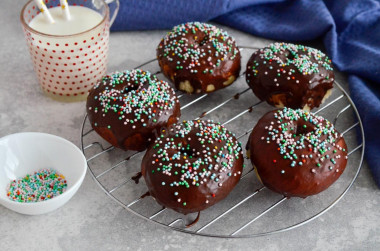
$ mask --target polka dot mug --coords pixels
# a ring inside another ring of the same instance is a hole
[[[71,35],[50,35],[39,32],[30,27],[29,24],[33,18],[37,16],[40,12],[36,4],[31,0],[23,7],[20,17],[28,47],[39,82],[43,92],[48,96],[59,101],[69,102],[85,100],[91,87],[106,74],[110,27],[116,17],[119,6],[119,0],[110,1],[98,0],[73,0],[69,1],[70,5],[86,7],[95,11],[102,16],[102,21],[94,26],[90,29],[83,32]],[[55,7],[60,6],[60,0],[44,0],[48,9]],[[112,7],[113,13],[110,18],[110,7]],[[108,6],[108,3],[115,6]]]

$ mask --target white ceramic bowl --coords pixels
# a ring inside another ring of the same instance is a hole
[[[0,139],[0,202],[3,206],[19,213],[31,215],[37,215],[50,212],[65,204],[77,191],[84,179],[87,168],[86,160],[79,148],[67,140],[50,134],[31,132],[19,133],[6,136]],[[11,201],[7,196],[7,187],[12,180],[21,178],[28,174],[34,174],[34,172],[47,168],[52,168],[64,175],[67,181],[67,188],[65,192],[58,196],[46,201],[27,203]]]

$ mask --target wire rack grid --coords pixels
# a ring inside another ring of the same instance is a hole
[[[363,128],[359,114],[352,100],[342,86],[335,81],[333,93],[327,101],[318,109],[314,113],[322,115],[331,120],[345,137],[349,150],[349,157],[346,169],[338,181],[325,191],[319,194],[305,199],[289,198],[277,194],[264,187],[255,176],[249,160],[245,160],[246,167],[240,182],[227,198],[202,212],[199,222],[190,227],[185,227],[197,217],[196,213],[184,216],[173,211],[159,206],[150,196],[143,196],[147,191],[143,178],[139,184],[133,181],[140,170],[140,163],[144,152],[125,152],[115,148],[100,138],[91,127],[86,115],[84,119],[81,131],[81,148],[86,157],[90,173],[96,182],[106,194],[124,208],[136,215],[156,224],[182,232],[209,237],[232,238],[243,238],[254,237],[283,232],[303,225],[315,219],[325,213],[340,201],[354,183],[362,165],[365,145]],[[254,125],[261,116],[273,108],[256,98],[247,86],[242,78],[244,71],[231,86],[212,94],[190,95],[176,92],[181,104],[182,119],[209,118],[220,121],[236,134],[238,140],[242,141],[244,145]],[[162,74],[154,58],[136,67],[144,67],[158,75]],[[240,50],[245,61],[256,48],[247,46],[241,46]]]

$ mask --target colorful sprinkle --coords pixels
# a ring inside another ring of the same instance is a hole
[[[193,121],[184,121],[173,126],[170,130],[170,134],[166,136],[161,135],[154,141],[152,155],[154,158],[151,165],[153,170],[158,170],[151,175],[164,175],[168,176],[167,182],[162,182],[162,186],[169,186],[175,188],[173,192],[179,202],[185,206],[186,202],[181,202],[181,189],[188,189],[192,187],[198,187],[203,184],[211,182],[215,182],[219,187],[223,186],[223,182],[230,177],[238,175],[242,173],[233,169],[235,162],[242,154],[242,149],[241,145],[231,133],[223,126],[219,123],[215,123],[212,121],[195,120]],[[196,149],[192,148],[195,145],[201,145]],[[211,194],[212,199],[217,195]],[[217,147],[214,146],[217,141]]]
[[[67,186],[67,182],[64,176],[52,169],[43,169],[31,175],[29,174],[22,178],[17,180],[13,180],[9,185],[7,191],[7,195],[9,199],[18,202],[26,202],[26,203],[43,201],[51,199],[61,194],[66,191]]]
[[[95,97],[97,104],[95,107],[89,107],[88,110],[94,110],[95,114],[100,112],[100,116],[106,117],[110,116],[112,117],[116,116],[125,126],[130,125],[131,129],[139,128],[139,123],[143,127],[147,126],[147,122],[153,123],[157,123],[157,118],[168,113],[169,111],[173,110],[175,105],[179,102],[175,95],[174,91],[167,82],[158,80],[156,76],[146,71],[136,69],[136,70],[117,72],[106,76],[99,82],[95,85],[93,91],[100,90]],[[98,122],[93,126],[111,128],[111,125],[107,124],[108,119],[102,119],[103,123]],[[138,126],[134,125],[138,122]]]
[[[207,23],[193,22],[189,22],[174,27],[162,40],[158,47],[158,56],[159,58],[163,57],[170,61],[176,62],[176,69],[180,71],[185,70],[195,74],[202,69],[203,74],[212,74],[214,70],[220,66],[221,62],[228,58],[234,60],[239,51],[235,45],[235,40],[229,36],[227,32]],[[191,40],[183,34],[192,34]],[[203,69],[206,65],[207,69]]]
[[[294,65],[298,71],[304,75],[319,73],[318,65],[322,65],[326,70],[334,70],[331,66],[331,61],[328,56],[321,52],[320,50],[302,45],[293,44],[289,43],[277,43],[270,44],[269,46],[259,50],[260,57],[264,59],[268,62],[276,62],[280,66],[286,67],[284,66]],[[282,74],[286,74],[286,71],[281,67],[278,76]],[[254,70],[258,64],[257,64],[253,66]],[[289,76],[295,72],[290,72]],[[282,56],[286,54],[286,57]]]
[[[261,138],[264,141],[271,143],[275,143],[278,150],[284,160],[289,160],[289,167],[295,167],[297,163],[300,167],[305,163],[307,158],[314,158],[314,155],[319,156],[315,158],[317,168],[321,166],[327,160],[334,165],[336,165],[336,159],[341,158],[341,154],[337,151],[340,150],[344,156],[345,154],[345,149],[339,146],[336,142],[341,136],[335,129],[334,125],[324,118],[299,109],[296,110],[286,107],[281,110],[277,110],[273,115],[276,120],[274,123],[265,127],[268,133],[266,138],[265,136]],[[302,122],[307,123],[302,126],[301,134],[298,130],[297,124]],[[305,155],[306,151],[313,153]],[[307,127],[310,131],[304,131]],[[276,161],[274,158],[273,162],[275,165]],[[330,171],[332,168],[330,165]]]
[[[274,43],[253,53],[247,64],[246,80],[253,90],[256,95],[262,100],[267,100],[270,104],[278,106],[303,107],[306,109],[311,109],[320,105],[328,89],[332,88],[334,80],[334,75],[331,61],[327,55],[316,49],[302,45],[287,43]],[[318,87],[323,83],[323,88]]]

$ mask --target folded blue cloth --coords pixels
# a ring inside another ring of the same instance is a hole
[[[349,84],[352,97],[360,113],[364,125],[366,140],[366,158],[377,183],[380,188],[380,138],[376,131],[380,126],[380,2],[375,0],[352,0],[348,1],[324,0],[259,0],[255,1],[245,0],[213,0],[208,1],[196,0],[191,1],[185,0],[174,1],[170,0],[144,0],[123,0],[119,14],[112,28],[113,31],[130,30],[167,29],[175,25],[189,21],[205,21],[212,20],[255,35],[277,40],[296,41],[322,38],[328,53],[337,68],[349,75]]]

